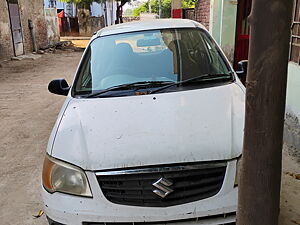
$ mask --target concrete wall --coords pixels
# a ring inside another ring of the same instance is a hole
[[[38,48],[44,46],[48,44],[47,33],[47,27],[44,14],[43,0],[19,0],[19,9],[22,29],[23,37],[24,48],[25,54],[32,52],[33,48],[30,31],[28,27],[28,19],[32,19]],[[12,37],[10,27],[10,23],[8,9],[7,0],[0,0],[0,59],[7,59],[14,56],[12,41]]]
[[[288,68],[288,82],[287,86],[286,109],[286,114],[285,125],[284,140],[288,145],[292,146],[299,151],[300,151],[300,65],[295,64],[297,63],[290,62]]]
[[[45,17],[47,28],[47,36],[48,42],[49,44],[53,44],[59,41],[60,39],[60,35],[59,31],[58,20],[57,15],[56,8],[46,8],[45,11]]]
[[[221,29],[222,19],[221,21],[222,15],[222,10],[223,0],[211,0],[210,21],[210,29],[209,27],[210,32],[217,42],[218,43],[220,44],[221,42]]]
[[[3,59],[9,58],[13,56],[13,45],[12,41],[10,25],[9,18],[9,14],[7,5],[6,0],[0,0],[0,60]]]
[[[24,45],[25,53],[27,53],[32,52],[33,48],[30,32],[29,28],[28,27],[28,21],[29,19],[33,21],[33,22],[38,49],[40,47],[46,46],[48,44],[47,37],[47,27],[44,14],[44,4],[43,0],[19,0],[19,6],[20,10],[22,27],[23,31]]]
[[[231,63],[234,61],[234,52],[235,44],[236,28],[237,6],[237,0],[199,0],[195,8],[195,13],[196,21],[200,22],[207,28],[218,43],[222,48]]]
[[[91,13],[90,10],[86,9],[78,9],[78,15],[79,31],[79,35],[82,36],[89,36],[87,37],[94,35],[92,34],[105,26],[104,16],[96,17],[92,17],[90,13]]]
[[[212,35],[221,47],[226,55],[230,62],[233,63],[234,59],[235,40],[236,32],[237,5],[237,0],[211,0],[210,28],[209,28]]]
[[[231,63],[235,62],[234,61],[235,38],[236,36],[236,28],[237,8],[237,0],[223,0],[222,9],[222,15],[221,22],[222,20],[221,27],[221,35],[220,44],[224,52]]]
[[[299,118],[300,118],[300,66],[293,62],[290,62],[288,68],[288,77],[287,96],[287,103],[286,101],[287,108],[287,112],[292,113]]]

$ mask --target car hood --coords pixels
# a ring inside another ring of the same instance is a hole
[[[59,119],[59,123],[53,143],[49,151],[52,156],[74,164],[86,170],[100,170],[116,168],[134,167],[152,165],[215,160],[227,160],[237,157],[241,154],[244,122],[244,92],[237,84],[233,83],[224,86],[176,92],[147,95],[105,98],[81,99],[72,98]]]

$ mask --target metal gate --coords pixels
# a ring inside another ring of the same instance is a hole
[[[15,56],[21,55],[24,54],[23,37],[19,11],[18,0],[8,0],[8,5],[9,13],[11,28],[13,44],[14,48],[14,52]]]
[[[250,33],[249,24],[247,20],[248,16],[250,15],[251,9],[252,0],[239,0],[238,3],[237,25],[236,38],[235,50],[235,54],[234,67],[236,68],[239,61],[248,59]]]

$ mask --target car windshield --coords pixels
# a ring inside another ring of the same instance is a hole
[[[166,85],[167,83],[183,81],[205,74],[229,74],[230,70],[228,66],[215,43],[204,30],[195,28],[189,29],[170,29],[143,31],[111,35],[97,38],[91,42],[80,65],[74,86],[74,94],[87,94],[109,89],[119,85],[148,82],[149,88]],[[211,82],[217,82],[216,78]]]

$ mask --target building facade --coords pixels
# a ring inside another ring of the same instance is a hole
[[[117,3],[116,0],[105,0],[107,1],[103,1],[103,3],[99,3],[93,2],[90,6],[90,12],[88,13],[90,17],[104,17],[105,21],[105,26],[107,26],[115,24],[116,16]],[[44,4],[46,8],[56,8],[59,13],[62,9],[64,12],[64,16],[67,17],[80,17],[80,15],[78,15],[78,10],[77,6],[73,3],[65,3],[58,0],[44,0]]]
[[[48,31],[49,27],[46,19],[49,19],[51,16],[51,12],[48,12],[47,17],[45,16],[44,5],[43,0],[0,0],[0,59],[6,59],[11,57],[29,53],[34,50],[34,44],[31,29],[34,35],[37,48],[43,47],[47,45],[56,40],[57,42],[57,37],[54,37],[51,39],[48,38]],[[49,33],[53,34],[53,31]],[[55,32],[56,27],[54,27]]]

